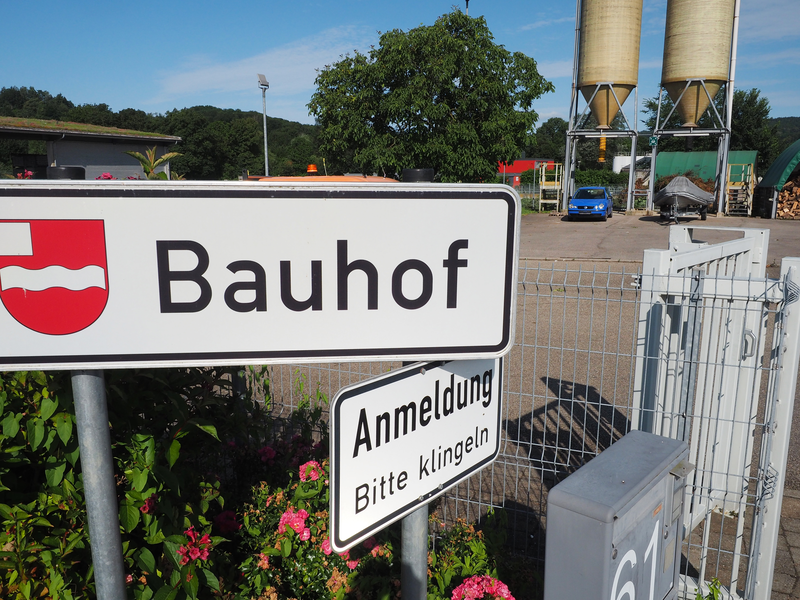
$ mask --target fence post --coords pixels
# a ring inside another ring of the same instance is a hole
[[[781,280],[786,282],[785,296],[781,327],[778,333],[783,338],[775,346],[781,354],[775,392],[776,398],[774,413],[767,425],[773,429],[771,440],[772,446],[767,467],[761,475],[767,480],[759,485],[759,491],[766,495],[761,523],[761,531],[754,531],[754,551],[757,555],[757,569],[748,586],[753,590],[752,598],[768,600],[771,595],[785,481],[790,437],[798,374],[798,362],[800,358],[800,304],[797,297],[800,292],[800,258],[784,258],[781,263]]]

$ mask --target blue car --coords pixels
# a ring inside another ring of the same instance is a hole
[[[604,187],[595,186],[591,187],[582,187],[576,190],[569,202],[567,220],[573,220],[577,217],[581,216],[592,217],[599,217],[603,222],[608,218],[613,217],[613,211],[612,198]]]

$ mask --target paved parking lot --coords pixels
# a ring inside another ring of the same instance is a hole
[[[543,213],[533,213],[522,217],[521,230],[520,256],[524,258],[560,259],[594,259],[641,262],[643,250],[650,248],[667,249],[670,224],[662,222],[656,217],[615,213],[614,217],[605,222],[594,220],[566,221],[566,217]],[[696,227],[740,227],[770,229],[769,255],[770,264],[777,264],[781,257],[800,255],[800,221],[789,221],[754,218],[720,217],[710,215],[706,222],[695,218],[681,220],[680,224]],[[722,241],[721,235],[708,232],[708,241]]]

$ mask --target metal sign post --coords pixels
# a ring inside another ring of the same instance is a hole
[[[119,519],[109,427],[108,413],[103,374],[100,370],[72,371],[72,380],[82,472],[97,595],[100,600],[125,600],[126,592]]]

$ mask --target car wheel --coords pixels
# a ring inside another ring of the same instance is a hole
[[[608,214],[604,212],[602,216],[601,215],[601,220],[605,222],[608,218]]]
[[[704,221],[707,220],[708,212],[708,210],[706,206],[705,208],[701,209],[700,214],[700,220]]]
[[[608,218],[613,218],[613,206],[611,206],[609,207]]]

